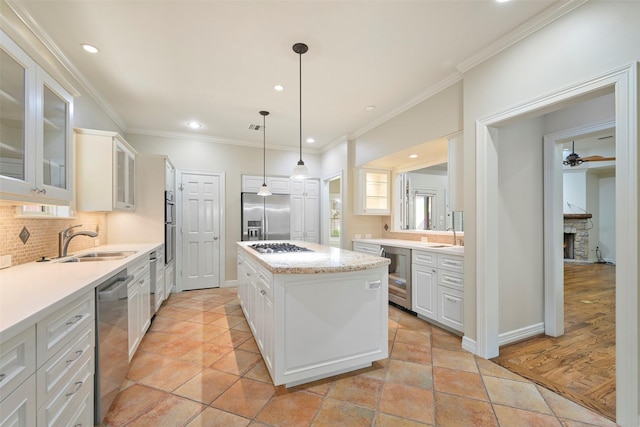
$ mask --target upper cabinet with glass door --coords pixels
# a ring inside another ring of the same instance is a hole
[[[359,169],[358,192],[358,202],[356,205],[356,214],[365,215],[390,215],[391,181],[391,174],[389,170],[363,169]]]
[[[0,31],[0,133],[0,199],[33,202],[45,204],[68,204],[72,199],[72,177],[71,120],[73,97],[59,84],[41,68],[1,30]]]

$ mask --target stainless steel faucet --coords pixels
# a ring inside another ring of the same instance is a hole
[[[83,226],[81,224],[70,227],[59,232],[59,252],[58,256],[63,257],[67,256],[68,247],[71,240],[75,237],[82,235],[92,237],[96,237],[99,235],[95,232],[86,230],[87,231],[80,231],[70,234],[72,229]]]

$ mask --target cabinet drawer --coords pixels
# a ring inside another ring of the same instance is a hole
[[[265,268],[260,265],[256,265],[255,274],[257,275],[258,281],[257,283],[260,290],[264,290],[267,297],[271,298],[273,297],[272,282],[273,278],[271,273],[266,270]]]
[[[461,256],[443,254],[441,253],[438,257],[438,267],[441,268],[463,272],[464,268],[464,258]]]
[[[459,331],[463,331],[464,315],[464,297],[462,292],[457,290],[441,286],[437,286],[438,302],[438,321],[443,324]]]
[[[2,401],[25,380],[36,371],[36,366],[36,330],[35,325],[5,341],[4,338],[0,345],[0,401]]]
[[[145,270],[149,272],[149,261],[148,259],[144,259],[144,260],[137,263],[133,265],[127,269],[128,274],[134,276],[136,279],[145,274]]]
[[[57,393],[59,388],[66,384],[78,369],[88,358],[92,358],[95,339],[93,326],[87,328],[74,339],[71,344],[66,347],[55,355],[41,368],[37,371],[38,399],[39,402],[43,402],[49,399],[53,395]]]
[[[37,335],[37,365],[41,366],[68,343],[77,332],[87,327],[93,325],[95,309],[95,301],[94,292],[92,291],[75,301],[60,309],[42,321],[38,322],[36,327]]]
[[[353,251],[358,252],[364,253],[376,256],[380,256],[380,246],[375,244],[371,244],[358,242],[354,242],[353,245]]]
[[[412,252],[412,263],[428,266],[437,267],[438,254],[433,252],[417,250],[413,249]]]
[[[449,270],[438,269],[438,284],[444,286],[454,288],[463,291],[464,289],[464,282],[462,273],[447,271]]]
[[[7,396],[0,404],[0,426],[11,426],[30,427],[36,425],[36,382],[35,375],[32,375],[12,393]]]
[[[77,371],[75,375],[48,400],[42,406],[39,410],[37,418],[39,427],[47,427],[57,425],[66,425],[65,418],[70,418],[77,410],[82,403],[88,392],[90,394],[93,387],[93,374],[94,362],[93,358],[87,358]]]
[[[80,402],[77,408],[69,408],[69,412],[71,412],[71,409],[76,409],[75,413],[72,414],[70,418],[66,423],[67,426],[80,427],[90,427],[94,425],[94,421],[93,412],[94,404],[93,395],[90,389],[88,389],[84,396],[80,396]]]

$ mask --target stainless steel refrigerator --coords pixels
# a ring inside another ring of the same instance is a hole
[[[257,240],[290,240],[290,223],[291,219],[290,202],[290,195],[284,195],[259,196],[254,193],[241,193],[241,205],[242,241]]]

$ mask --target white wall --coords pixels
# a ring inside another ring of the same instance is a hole
[[[606,261],[615,263],[616,259],[616,241],[615,232],[616,228],[615,219],[616,212],[615,181],[615,176],[604,176],[599,179],[599,196],[600,200],[599,209],[599,239],[598,246],[602,253],[601,256]]]
[[[539,118],[523,121],[501,128],[498,146],[499,165],[498,172],[499,200],[498,214],[500,253],[492,255],[499,258],[499,293],[500,297],[499,328],[501,334],[538,324],[543,321],[544,284],[543,277],[543,187],[542,148],[543,120]]]
[[[640,57],[640,27],[637,20],[640,5],[636,2],[588,2],[560,19],[465,73],[464,78],[464,128],[471,131],[465,132],[465,247],[465,335],[473,340],[477,338],[476,319],[476,245],[477,241],[476,208],[476,156],[477,152],[475,127],[478,120],[529,102],[551,92],[586,80],[637,61]],[[513,254],[502,249],[498,255],[507,263],[512,262]]]
[[[241,240],[240,199],[242,174],[262,175],[262,147],[247,147],[222,144],[200,139],[182,139],[134,134],[126,134],[125,139],[137,150],[141,152],[167,155],[178,170],[192,170],[214,172],[224,172],[226,185],[225,192],[225,250],[226,254],[225,271],[227,281],[236,279],[236,242]],[[297,162],[299,157],[298,152],[291,152],[266,149],[266,175],[289,176]],[[303,158],[313,177],[320,177],[320,156],[303,152]]]
[[[354,165],[359,166],[393,153],[439,138],[461,131],[463,126],[462,115],[463,89],[462,82],[458,82],[360,136],[355,140],[356,146]]]

